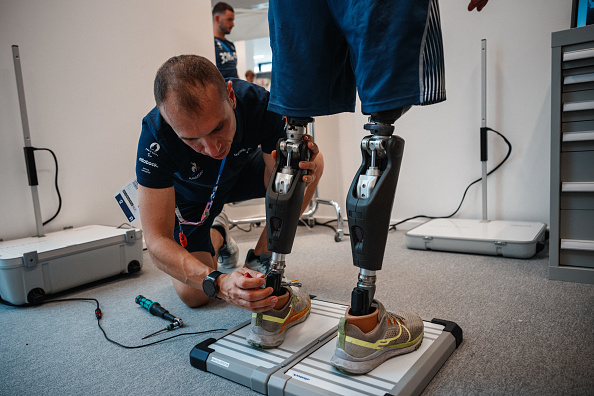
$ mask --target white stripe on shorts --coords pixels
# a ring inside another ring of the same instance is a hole
[[[440,25],[439,5],[437,0],[430,0],[426,26],[420,53],[419,58],[419,63],[420,105],[428,105],[444,101],[446,97],[445,90],[445,78],[442,35]]]

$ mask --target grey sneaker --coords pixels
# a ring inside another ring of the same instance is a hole
[[[265,252],[258,256],[254,255],[254,249],[250,249],[247,254],[246,258],[245,265],[249,269],[258,271],[261,273],[266,274],[270,267],[271,253]]]
[[[306,320],[311,310],[311,303],[309,295],[300,288],[294,287],[286,287],[290,294],[289,299],[285,306],[279,310],[271,309],[265,312],[252,314],[251,328],[246,340],[250,345],[262,348],[273,348],[278,346],[283,343],[287,329]]]
[[[223,236],[224,242],[217,254],[217,261],[223,268],[228,269],[234,268],[237,266],[239,259],[239,249],[236,242],[229,236],[229,232],[228,219],[225,213],[221,212],[214,220],[212,227],[217,229]]]
[[[394,313],[387,312],[381,303],[375,300],[373,305],[378,309],[378,322],[375,328],[368,333],[364,333],[357,327],[348,323],[346,316],[340,319],[338,330],[338,338],[335,353],[330,362],[332,366],[338,370],[347,374],[365,374],[372,370],[389,358],[415,351],[419,348],[423,340],[424,330],[423,321],[416,313],[404,310]]]

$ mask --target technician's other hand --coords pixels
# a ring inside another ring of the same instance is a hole
[[[303,177],[303,181],[308,185],[315,181],[317,177],[317,165],[314,161],[319,153],[319,148],[315,142],[313,142],[313,138],[309,135],[304,135],[303,139],[308,142],[307,145],[311,153],[309,161],[301,161],[298,166],[302,169],[308,170],[308,174]]]
[[[488,1],[489,0],[471,0],[468,6],[468,11],[472,11],[475,7],[479,13],[486,5]]]
[[[219,287],[220,290],[219,297],[240,308],[255,312],[263,312],[273,308],[279,298],[271,295],[273,291],[272,287],[263,289],[259,288],[265,283],[264,274],[245,268],[241,268],[229,274],[220,276]],[[249,277],[244,274],[250,273]]]

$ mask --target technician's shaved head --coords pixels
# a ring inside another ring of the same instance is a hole
[[[154,82],[154,95],[157,107],[161,108],[164,102],[168,102],[187,114],[199,114],[203,108],[207,85],[214,85],[222,101],[228,99],[224,78],[214,64],[207,59],[197,55],[180,55],[171,58],[164,63],[159,69],[156,74]]]

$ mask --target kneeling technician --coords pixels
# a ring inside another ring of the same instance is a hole
[[[154,264],[172,277],[176,293],[187,306],[195,307],[207,303],[209,298],[202,289],[203,281],[208,276],[214,277],[219,290],[216,296],[236,306],[255,312],[268,311],[278,302],[278,297],[272,295],[272,287],[260,289],[264,282],[264,274],[244,267],[227,274],[217,273],[217,253],[225,251],[227,255],[237,255],[237,251],[229,252],[228,224],[222,211],[225,203],[242,201],[266,196],[266,188],[275,164],[277,141],[285,136],[285,122],[281,116],[267,110],[269,93],[261,87],[239,79],[224,79],[214,64],[205,58],[195,55],[181,55],[170,59],[161,66],[155,77],[154,90],[156,105],[143,120],[137,155],[136,172],[139,189],[139,206],[145,241]],[[306,184],[302,212],[311,200],[323,170],[323,159],[316,144],[310,139],[308,146],[311,152],[310,161],[300,161],[299,167],[308,171],[303,180]],[[257,255],[266,252],[266,228],[253,251]],[[247,271],[252,277],[244,276]]]

